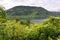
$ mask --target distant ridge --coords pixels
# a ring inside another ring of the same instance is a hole
[[[8,16],[11,18],[19,17],[20,18],[26,18],[24,19],[28,18],[35,19],[39,19],[48,18],[50,16],[60,16],[60,12],[52,12],[45,9],[41,7],[28,6],[17,6],[12,8],[8,10],[7,9]]]

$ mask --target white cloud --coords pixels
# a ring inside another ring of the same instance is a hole
[[[60,4],[60,0],[0,0],[0,5],[2,5],[7,9],[8,9],[15,6],[21,5],[32,6],[36,6],[43,7],[49,10],[55,10],[56,11],[59,7],[60,9],[60,5],[58,4]]]

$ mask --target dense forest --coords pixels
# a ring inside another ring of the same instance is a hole
[[[60,12],[49,11],[44,8],[40,7],[36,7],[24,6],[17,6],[15,7],[14,7],[10,9],[7,10],[8,18],[15,19],[13,18],[17,17],[25,19],[29,18],[30,19],[42,19],[50,17],[48,16],[53,16],[57,17],[60,16]]]
[[[60,17],[56,18],[54,16],[50,16],[48,20],[47,20],[42,23],[37,24],[39,23],[32,23],[28,20],[25,21],[27,22],[24,22],[17,18],[13,20],[8,19],[7,15],[8,17],[7,12],[3,7],[0,7],[0,40],[59,40],[60,38]]]

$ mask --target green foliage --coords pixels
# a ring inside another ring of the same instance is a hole
[[[6,9],[5,11],[4,7],[0,6],[0,22],[5,22],[6,20]]]
[[[33,23],[33,24],[30,22],[30,20],[27,20],[26,22],[21,21],[17,18],[15,20],[6,20],[6,16],[5,16],[6,15],[4,9],[3,10],[0,8],[0,11],[1,11],[1,18],[0,18],[0,40],[51,40],[52,39],[52,40],[58,40],[59,37],[60,36],[60,18],[56,18],[54,16],[51,16],[48,20],[42,23],[38,24],[37,23]],[[3,15],[5,15],[3,16]],[[5,21],[6,20],[6,21]]]
[[[6,16],[6,12],[4,8],[0,6],[0,18],[4,18],[5,20]]]
[[[28,18],[25,23],[28,27],[30,24],[30,20]]]
[[[29,23],[29,19],[27,22],[29,25],[28,26],[20,23],[20,21],[16,22],[16,20],[7,20],[6,22],[2,23],[0,23],[0,39],[3,40],[48,40],[52,39],[53,40],[57,40],[57,39],[60,35],[60,18],[50,17],[48,21],[38,24],[29,24],[30,22]]]

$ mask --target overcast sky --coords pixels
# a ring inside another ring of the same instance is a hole
[[[60,12],[60,0],[0,0],[0,5],[2,5],[7,9],[11,8],[15,6],[21,5],[30,6],[35,6],[42,7],[50,11],[58,11],[59,10]]]

